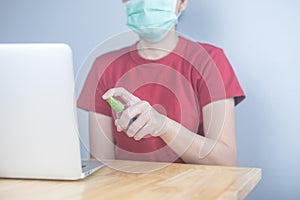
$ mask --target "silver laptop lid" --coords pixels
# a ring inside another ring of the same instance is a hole
[[[81,163],[76,114],[73,94],[74,90],[72,56],[71,48],[64,44],[0,44],[0,124],[0,177],[31,178],[54,179],[78,179],[81,175]]]

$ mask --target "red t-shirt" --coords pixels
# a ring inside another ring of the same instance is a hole
[[[95,61],[90,71],[78,100],[78,107],[88,111],[92,111],[113,117],[115,120],[115,115],[106,101],[102,100],[102,96],[108,89],[116,87],[123,87],[141,99],[147,101],[161,113],[176,121],[197,134],[204,135],[202,115],[202,108],[206,105],[214,101],[229,98],[235,98],[235,105],[242,101],[245,97],[244,93],[231,66],[226,57],[221,49],[214,46],[191,41],[182,37],[181,36],[175,49],[165,57],[157,60],[148,60],[141,57],[136,49],[136,44],[98,57]],[[128,137],[125,133],[118,133],[115,126],[113,124],[114,140],[116,147],[116,158],[120,159],[165,162],[184,162],[160,137],[148,137],[138,141]]]

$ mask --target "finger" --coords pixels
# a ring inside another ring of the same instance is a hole
[[[134,138],[136,140],[140,140],[151,132],[152,127],[148,124],[152,121],[151,120],[150,110],[145,111],[147,112],[142,113],[139,117],[140,118],[143,120],[143,118],[146,122],[136,133],[135,131]]]
[[[146,136],[147,135],[151,135],[151,134],[153,130],[153,128],[147,124],[143,127],[135,134],[134,139],[136,140],[140,140]]]
[[[114,96],[118,96],[122,98],[125,102],[126,104],[131,105],[140,101],[140,99],[129,92],[125,89],[121,87],[117,88],[112,88],[107,91],[107,92],[101,97],[106,100],[107,99]]]
[[[103,94],[102,98],[105,99],[107,99],[113,96],[115,96],[115,94],[117,91],[121,92],[118,90],[121,90],[121,88],[112,88],[108,90]]]
[[[119,119],[116,119],[114,123],[117,128],[118,133],[119,132],[122,132],[123,130],[119,125],[118,123]]]
[[[144,113],[150,110],[151,108],[150,104],[149,103],[144,101],[140,101],[140,102],[132,106],[131,106],[124,110],[118,122],[118,125],[124,130],[128,128],[128,125],[131,119],[137,116],[138,117],[143,113]]]
[[[141,114],[128,128],[127,133],[128,137],[133,137],[137,134],[140,129],[141,129],[149,122],[150,118],[148,114]]]

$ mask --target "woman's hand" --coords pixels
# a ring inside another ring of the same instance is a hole
[[[103,99],[107,99],[113,96],[118,96],[122,98],[126,103],[127,107],[123,112],[119,119],[115,119],[115,124],[119,132],[124,131],[128,136],[133,138],[136,140],[140,140],[149,134],[152,136],[159,136],[166,132],[166,126],[168,119],[167,117],[157,112],[147,101],[143,101],[129,92],[123,88],[112,88],[103,95]],[[129,125],[130,121],[135,117],[138,117],[133,123]]]

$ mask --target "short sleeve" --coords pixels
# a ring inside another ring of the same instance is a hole
[[[100,65],[105,63],[104,61],[103,63],[103,58],[99,57],[98,57],[93,64],[91,69],[86,79],[83,87],[79,97],[77,101],[77,107],[87,111],[90,111],[100,113],[106,115],[111,116],[111,109],[109,105],[102,99],[102,95],[107,91],[107,89],[101,80],[102,75],[104,67]]]
[[[239,104],[245,97],[245,95],[241,87],[237,77],[231,65],[225,55],[222,49],[221,49],[215,47],[207,51],[207,58],[202,72],[201,73],[201,78],[199,82],[197,87],[199,95],[199,99],[202,109],[206,105],[212,102],[224,99],[234,98],[235,102],[235,105]]]
[[[112,116],[112,112],[111,108],[107,102],[102,99],[103,94],[109,89],[115,87],[121,75],[123,75],[122,72],[119,72],[121,68],[118,66],[123,66],[126,61],[127,55],[131,50],[134,45],[106,53],[96,58],[88,75],[86,79],[82,90],[77,102],[77,106],[82,109],[89,111],[100,113],[108,116]]]

